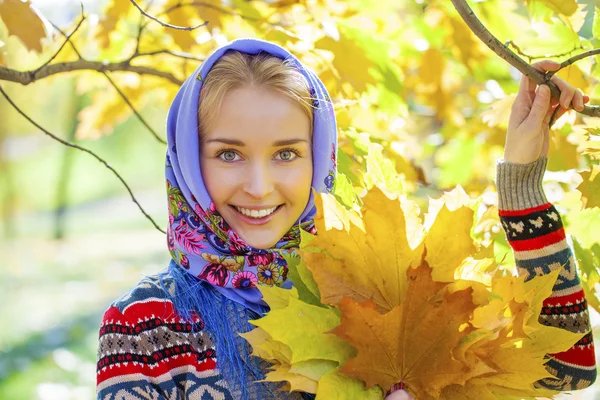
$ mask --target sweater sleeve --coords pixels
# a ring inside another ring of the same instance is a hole
[[[101,325],[99,335],[97,370],[97,399],[107,400],[112,399],[132,400],[145,399],[168,400],[190,399],[233,400],[221,376],[216,369],[216,361],[214,347],[209,337],[203,333],[200,321],[193,325],[174,316],[171,302],[146,300],[131,303],[124,311],[114,305],[109,308],[104,315]],[[157,317],[165,314],[171,317]]]
[[[513,250],[519,275],[525,275],[527,281],[537,275],[544,275],[558,268],[562,269],[550,297],[544,301],[540,319],[541,323],[579,333],[588,333],[568,351],[550,355],[546,368],[556,378],[548,378],[537,382],[540,386],[561,391],[582,389],[591,385],[596,380],[596,369],[593,340],[586,299],[580,283],[572,251],[568,245],[560,216],[554,206],[547,201],[542,185],[542,180],[548,160],[545,156],[530,164],[513,164],[500,160],[497,165],[497,186],[500,219],[508,241]]]

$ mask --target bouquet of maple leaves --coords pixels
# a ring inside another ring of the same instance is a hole
[[[267,381],[286,381],[285,390],[316,393],[318,399],[381,399],[394,384],[400,383],[419,400],[442,399],[521,399],[527,397],[553,397],[557,392],[533,386],[537,380],[551,376],[544,367],[546,353],[564,352],[583,336],[538,323],[543,300],[550,295],[559,270],[527,282],[497,267],[491,247],[478,246],[471,237],[475,205],[460,187],[429,203],[429,211],[422,223],[416,204],[406,199],[396,199],[375,186],[363,197],[360,211],[348,211],[329,194],[316,195],[318,236],[303,233],[300,256],[288,256],[289,274],[295,285],[291,290],[272,287],[260,287],[271,310],[265,316],[252,322],[257,328],[243,335],[253,348],[253,354],[271,362],[272,370],[265,376]]]

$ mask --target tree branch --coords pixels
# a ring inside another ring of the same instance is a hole
[[[92,61],[81,59],[76,61],[56,63],[48,65],[38,71],[18,71],[4,66],[0,66],[0,80],[14,82],[26,85],[55,74],[77,71],[88,70],[100,72],[114,72],[119,71],[136,73],[142,75],[150,75],[160,77],[180,86],[183,82],[170,73],[143,66],[130,65],[131,59],[121,62],[111,63]]]
[[[143,15],[152,20],[156,22],[157,22],[163,26],[174,29],[188,31],[192,31],[208,24],[208,20],[203,23],[193,27],[183,27],[169,24],[161,21],[157,18],[153,16],[145,11],[137,4],[135,0],[130,0],[130,1]]]
[[[147,214],[135,197],[131,189],[119,173],[102,158],[90,150],[74,144],[63,139],[49,132],[34,121],[14,103],[1,86],[0,87],[0,92],[16,111],[20,114],[32,124],[42,131],[47,135],[66,146],[76,149],[89,154],[100,162],[106,167],[113,172],[113,173],[123,184],[129,193],[131,198],[145,216],[154,226],[158,230],[163,233],[167,233],[162,229],[161,229],[153,219]]]
[[[599,54],[600,54],[600,49],[595,49],[581,53],[566,60],[562,62],[559,70],[567,67],[571,65],[577,61],[587,57],[593,56]],[[549,71],[547,75],[548,75],[548,79],[549,79],[555,74],[559,71],[558,70],[556,71]]]
[[[553,97],[560,98],[560,89],[543,73],[537,70],[527,63],[498,40],[494,35],[489,32],[476,16],[465,0],[451,0],[455,8],[476,36],[486,44],[490,49],[517,69],[538,85],[545,84],[550,88]],[[600,106],[589,106],[585,105],[581,113],[585,115],[596,117],[600,117]]]
[[[138,118],[142,123],[161,144],[167,144],[167,142],[159,136],[156,132],[134,107],[127,97],[110,77],[106,72],[103,73],[111,84],[119,94],[124,101],[125,101],[132,111]]]

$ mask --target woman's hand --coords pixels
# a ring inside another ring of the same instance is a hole
[[[524,75],[521,80],[519,90],[512,107],[508,127],[504,155],[504,160],[511,163],[524,164],[535,162],[541,156],[547,156],[549,147],[549,123],[555,108],[560,107],[556,117],[556,120],[572,107],[578,111],[583,110],[584,104],[589,101],[589,97],[583,95],[581,91],[575,88],[557,76],[552,76],[551,81],[557,85],[561,92],[560,99],[552,98],[548,85],[542,85],[538,86]],[[532,64],[534,68],[542,72],[559,70],[560,64],[549,59]]]
[[[414,400],[414,398],[407,392],[403,390],[396,390],[386,397],[384,400]]]

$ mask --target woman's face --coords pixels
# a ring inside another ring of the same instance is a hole
[[[201,169],[204,182],[217,210],[236,233],[252,247],[263,249],[273,247],[293,225],[304,211],[310,196],[312,176],[312,158],[309,119],[300,105],[273,90],[248,86],[232,90],[226,94],[218,116],[203,134],[201,140]]]

